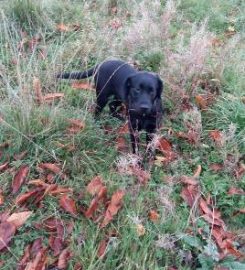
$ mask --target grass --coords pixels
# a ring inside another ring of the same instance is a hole
[[[200,180],[201,192],[205,198],[210,194],[221,213],[229,231],[236,233],[238,246],[241,251],[244,231],[244,214],[233,215],[240,209],[244,209],[244,196],[226,194],[230,187],[245,188],[244,175],[238,180],[233,173],[238,161],[244,163],[245,129],[244,81],[242,59],[244,52],[244,5],[242,1],[204,1],[182,0],[177,4],[173,1],[60,1],[51,1],[12,0],[2,1],[0,9],[0,115],[4,120],[0,122],[0,145],[6,141],[10,142],[10,147],[0,150],[0,165],[8,159],[15,172],[23,163],[31,166],[29,179],[40,177],[36,167],[41,162],[60,162],[69,176],[65,181],[57,176],[55,182],[73,188],[78,207],[89,205],[90,199],[86,194],[77,200],[79,194],[84,194],[85,187],[96,174],[102,176],[110,194],[119,189],[127,189],[123,207],[106,230],[100,230],[95,223],[81,215],[74,219],[60,208],[57,199],[51,196],[44,197],[43,208],[29,207],[35,213],[21,228],[12,240],[8,250],[0,253],[0,258],[4,263],[1,269],[15,269],[26,245],[41,236],[47,246],[49,234],[43,229],[38,230],[33,226],[51,215],[74,223],[73,231],[68,237],[73,256],[67,269],[75,269],[75,263],[80,262],[85,270],[106,269],[181,269],[219,269],[223,266],[229,269],[243,269],[245,264],[230,255],[220,261],[216,244],[210,240],[211,231],[208,223],[198,216],[193,224],[192,211],[180,196],[182,185],[176,179],[182,175],[192,175],[197,165],[203,166]],[[84,69],[111,57],[117,57],[137,64],[141,68],[159,73],[165,82],[164,103],[167,112],[164,117],[162,135],[170,140],[179,158],[167,165],[153,166],[150,180],[146,186],[140,186],[134,176],[118,173],[117,161],[122,155],[116,149],[116,132],[105,133],[100,124],[109,124],[115,130],[121,123],[112,118],[107,119],[108,114],[104,112],[99,122],[95,122],[91,110],[95,96],[93,91],[82,91],[73,89],[68,82],[55,81],[55,74],[60,71]],[[63,92],[65,99],[48,104],[36,105],[33,87],[33,77],[40,78],[43,93]],[[6,199],[0,210],[20,210],[14,204],[14,196],[9,192],[14,171],[0,172],[0,185]],[[219,92],[205,111],[196,108],[195,95],[213,93],[213,83]],[[78,118],[85,122],[85,130],[70,137],[66,131],[68,118]],[[171,134],[169,130],[187,132],[190,124],[199,136],[195,145]],[[118,235],[110,238],[106,256],[101,259],[96,256],[99,243],[113,229]],[[220,148],[210,138],[209,131],[219,129],[225,135],[225,143]],[[160,216],[159,222],[153,223],[147,216],[151,209],[156,209]],[[63,23],[71,29],[75,23],[79,25],[77,31],[57,31],[57,25]],[[222,163],[228,165],[221,172],[212,172],[209,166],[214,163]],[[23,151],[28,153],[23,160],[15,160],[14,155]],[[145,235],[139,236],[137,232],[138,223],[145,227]],[[72,152],[60,147],[58,143],[75,146]],[[187,112],[185,106],[186,96],[194,110]],[[198,229],[202,229],[207,239],[198,235]],[[231,155],[236,160],[232,164],[227,162]],[[26,191],[28,186],[24,184],[20,192]],[[39,40],[32,45],[34,39]]]

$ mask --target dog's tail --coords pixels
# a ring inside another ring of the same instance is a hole
[[[56,78],[67,79],[76,79],[74,80],[84,79],[90,77],[95,74],[97,67],[98,66],[94,66],[94,67],[85,71],[81,72],[71,72],[61,73],[56,76]]]

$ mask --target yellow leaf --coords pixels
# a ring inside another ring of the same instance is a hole
[[[141,224],[137,224],[136,229],[136,233],[137,231],[138,236],[142,236],[145,235],[146,231],[145,227]]]
[[[14,213],[10,216],[8,217],[7,222],[12,223],[17,229],[23,225],[33,212],[31,211],[23,211],[25,212]]]

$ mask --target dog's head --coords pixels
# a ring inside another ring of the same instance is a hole
[[[127,79],[125,84],[127,96],[127,100],[129,112],[134,114],[141,115],[146,116],[144,115],[149,115],[155,113],[157,109],[156,107],[159,102],[163,88],[163,83],[159,76],[153,73],[147,72],[138,72]]]

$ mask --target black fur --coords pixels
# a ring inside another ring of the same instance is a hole
[[[148,72],[138,71],[127,63],[119,60],[109,60],[86,71],[82,72],[61,73],[56,78],[71,79],[83,79],[94,75],[94,79],[96,90],[96,94],[97,100],[96,105],[95,116],[97,117],[106,105],[111,97],[113,97],[113,101],[109,105],[111,112],[114,116],[117,116],[116,109],[121,103],[125,104],[128,112],[129,126],[133,153],[138,153],[138,147],[139,139],[136,131],[145,130],[147,134],[146,137],[147,143],[151,140],[152,136],[156,131],[159,128],[162,117],[162,104],[161,95],[163,88],[163,84],[160,78],[156,74]]]

